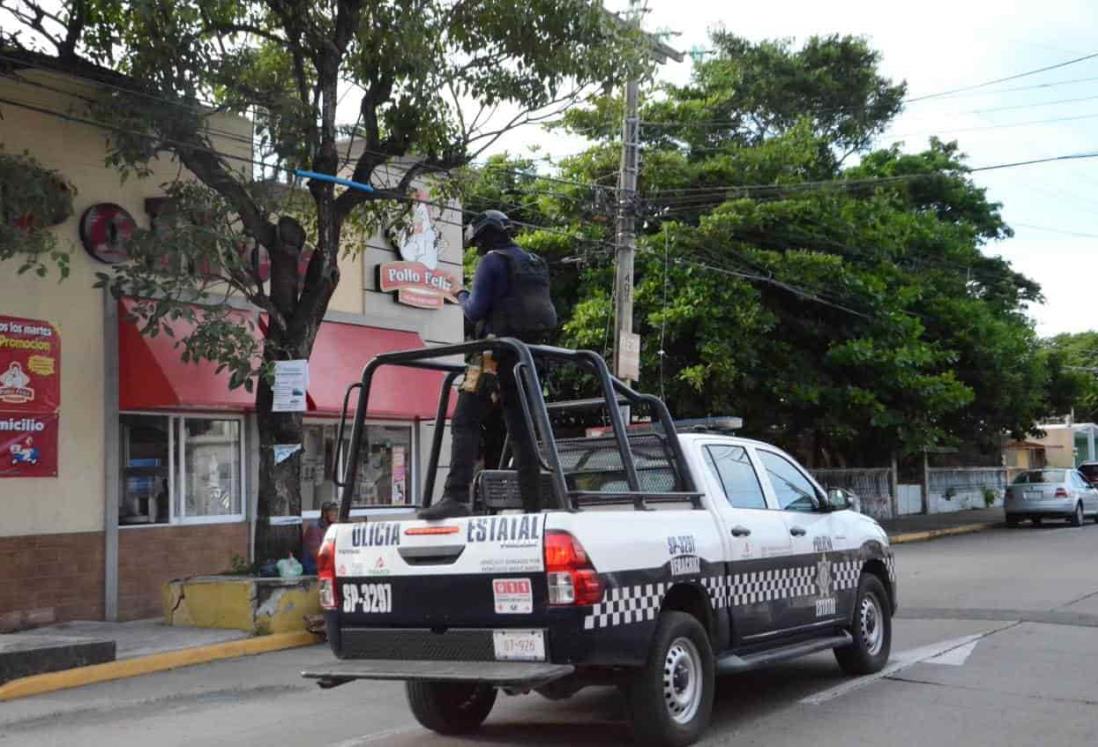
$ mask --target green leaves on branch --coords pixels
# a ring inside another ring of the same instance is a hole
[[[0,148],[0,261],[19,260],[18,273],[32,272],[41,278],[47,275],[51,264],[56,266],[62,279],[69,275],[69,251],[59,247],[56,235],[50,228],[66,221],[73,214],[73,198],[76,193],[75,187],[57,172],[44,168],[30,154],[14,155],[4,153]]]

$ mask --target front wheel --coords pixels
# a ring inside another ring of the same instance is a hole
[[[860,579],[856,601],[853,623],[849,630],[854,640],[850,645],[834,649],[834,653],[839,665],[846,673],[856,675],[870,674],[880,671],[888,661],[891,644],[891,612],[884,586],[876,576],[866,573]]]
[[[468,734],[477,730],[489,714],[496,700],[497,692],[495,688],[484,684],[459,682],[455,683],[414,681],[407,681],[406,686],[406,695],[414,717],[423,727],[444,735]]]
[[[647,663],[632,678],[626,689],[635,740],[641,744],[679,747],[691,744],[697,740],[708,725],[713,705],[715,672],[713,655],[708,635],[696,618],[685,613],[671,611],[661,614]]]

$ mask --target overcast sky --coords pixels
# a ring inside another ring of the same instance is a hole
[[[857,0],[773,0],[763,3],[729,3],[710,0],[650,0],[645,29],[677,31],[670,43],[682,51],[707,47],[707,31],[718,25],[753,40],[835,33],[863,34],[881,54],[884,75],[908,82],[909,97],[949,90],[1062,62],[1098,51],[1098,2],[1091,0],[1000,0],[992,4],[971,0],[924,0],[920,4]],[[987,253],[1003,255],[1020,271],[1041,283],[1046,303],[1030,309],[1040,335],[1095,329],[1098,268],[1098,158],[976,174],[974,180],[988,189],[990,198],[1003,204],[1003,215],[1015,231],[1015,238],[986,247]],[[902,140],[908,150],[922,149],[931,133],[958,141],[973,167],[1077,152],[1098,151],[1098,58],[967,94],[910,104],[879,144]],[[497,146],[518,153],[535,143],[558,155],[574,152],[583,146],[580,140],[547,141],[545,133],[525,127]],[[660,77],[676,82],[689,80],[690,61],[665,65]],[[1089,78],[1093,80],[1006,93],[1002,89]],[[1073,120],[1018,127],[1001,125],[1069,117]],[[607,0],[611,10],[628,7],[622,0]],[[1047,102],[1090,97],[1094,100],[1042,105]],[[1020,106],[994,113],[983,110]]]

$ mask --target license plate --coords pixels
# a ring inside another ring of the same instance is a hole
[[[1024,491],[1024,495],[1025,499],[1033,500],[1034,499],[1040,499],[1043,497],[1043,493],[1039,491]]]
[[[501,661],[545,661],[545,649],[544,630],[495,630],[493,639],[495,658]]]

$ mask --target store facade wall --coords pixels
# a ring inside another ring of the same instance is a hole
[[[176,178],[180,166],[166,157],[152,163],[152,175],[122,181],[117,171],[103,165],[107,132],[97,127],[6,105],[0,123],[0,141],[8,153],[28,152],[46,167],[56,169],[77,188],[73,217],[54,229],[61,245],[70,248],[71,277],[59,283],[55,274],[44,279],[16,274],[16,262],[0,264],[0,314],[50,323],[60,336],[61,349],[57,476],[38,478],[0,478],[0,631],[75,619],[135,619],[159,615],[162,584],[170,579],[227,571],[236,557],[250,560],[258,482],[258,439],[250,395],[223,387],[222,398],[211,406],[179,402],[133,405],[132,380],[154,378],[153,365],[125,378],[124,308],[92,286],[103,266],[81,248],[79,218],[93,205],[113,202],[147,227],[146,200],[163,196],[162,185]],[[393,329],[407,333],[399,345],[443,345],[463,339],[461,308],[451,303],[430,310],[397,302],[397,294],[379,288],[379,266],[403,260],[389,233],[382,231],[341,258],[341,280],[325,324],[361,328],[372,338]],[[410,507],[417,502],[434,428],[421,406],[415,414],[389,413],[370,419],[370,448],[363,456],[355,507],[392,505]],[[305,415],[301,515],[279,518],[297,524],[317,518],[320,504],[335,497],[337,413],[331,407]],[[437,266],[461,278],[461,211],[455,206],[430,210],[431,230],[437,232]],[[0,96],[57,113],[73,110],[69,94],[0,78]],[[365,345],[340,348],[339,366],[316,364],[309,375],[343,391],[369,359]],[[213,125],[233,138],[215,142],[217,149],[247,158],[251,124],[244,119],[219,115]],[[25,75],[62,91],[88,93],[88,85],[65,77],[30,71]],[[440,492],[450,449],[447,433],[436,492]],[[414,393],[435,400],[438,389]]]
[[[83,251],[79,237],[80,217],[94,204],[113,203],[123,208],[141,225],[148,225],[144,200],[163,196],[162,185],[176,178],[180,166],[164,156],[151,163],[152,175],[122,181],[118,172],[105,166],[106,130],[8,104],[0,121],[0,141],[7,153],[30,153],[45,167],[55,169],[76,187],[73,216],[54,229],[61,247],[70,249],[70,276],[60,283],[55,272],[44,278],[18,274],[15,259],[0,266],[0,314],[47,322],[60,336],[60,393],[57,476],[0,478],[0,631],[73,619],[103,619],[106,611],[107,548],[117,517],[108,514],[108,471],[118,472],[119,465],[107,463],[108,440],[117,438],[118,414],[107,410],[110,364],[109,335],[105,334],[108,304],[102,291],[94,288],[95,274],[106,268]],[[133,535],[147,528],[125,528],[118,530],[119,618],[128,619],[149,614],[148,594],[130,592],[148,576],[173,572],[164,558],[192,557],[191,564],[227,567],[232,552],[248,553],[246,525],[241,519],[223,552],[196,553],[190,530],[171,526],[156,538]],[[0,97],[62,115],[73,110],[78,97],[93,92],[87,83],[64,76],[29,69],[22,73],[32,84],[0,78]],[[217,142],[218,149],[249,157],[250,122],[236,117],[217,116],[214,127],[246,139]],[[161,559],[138,558],[141,551],[154,543]]]

